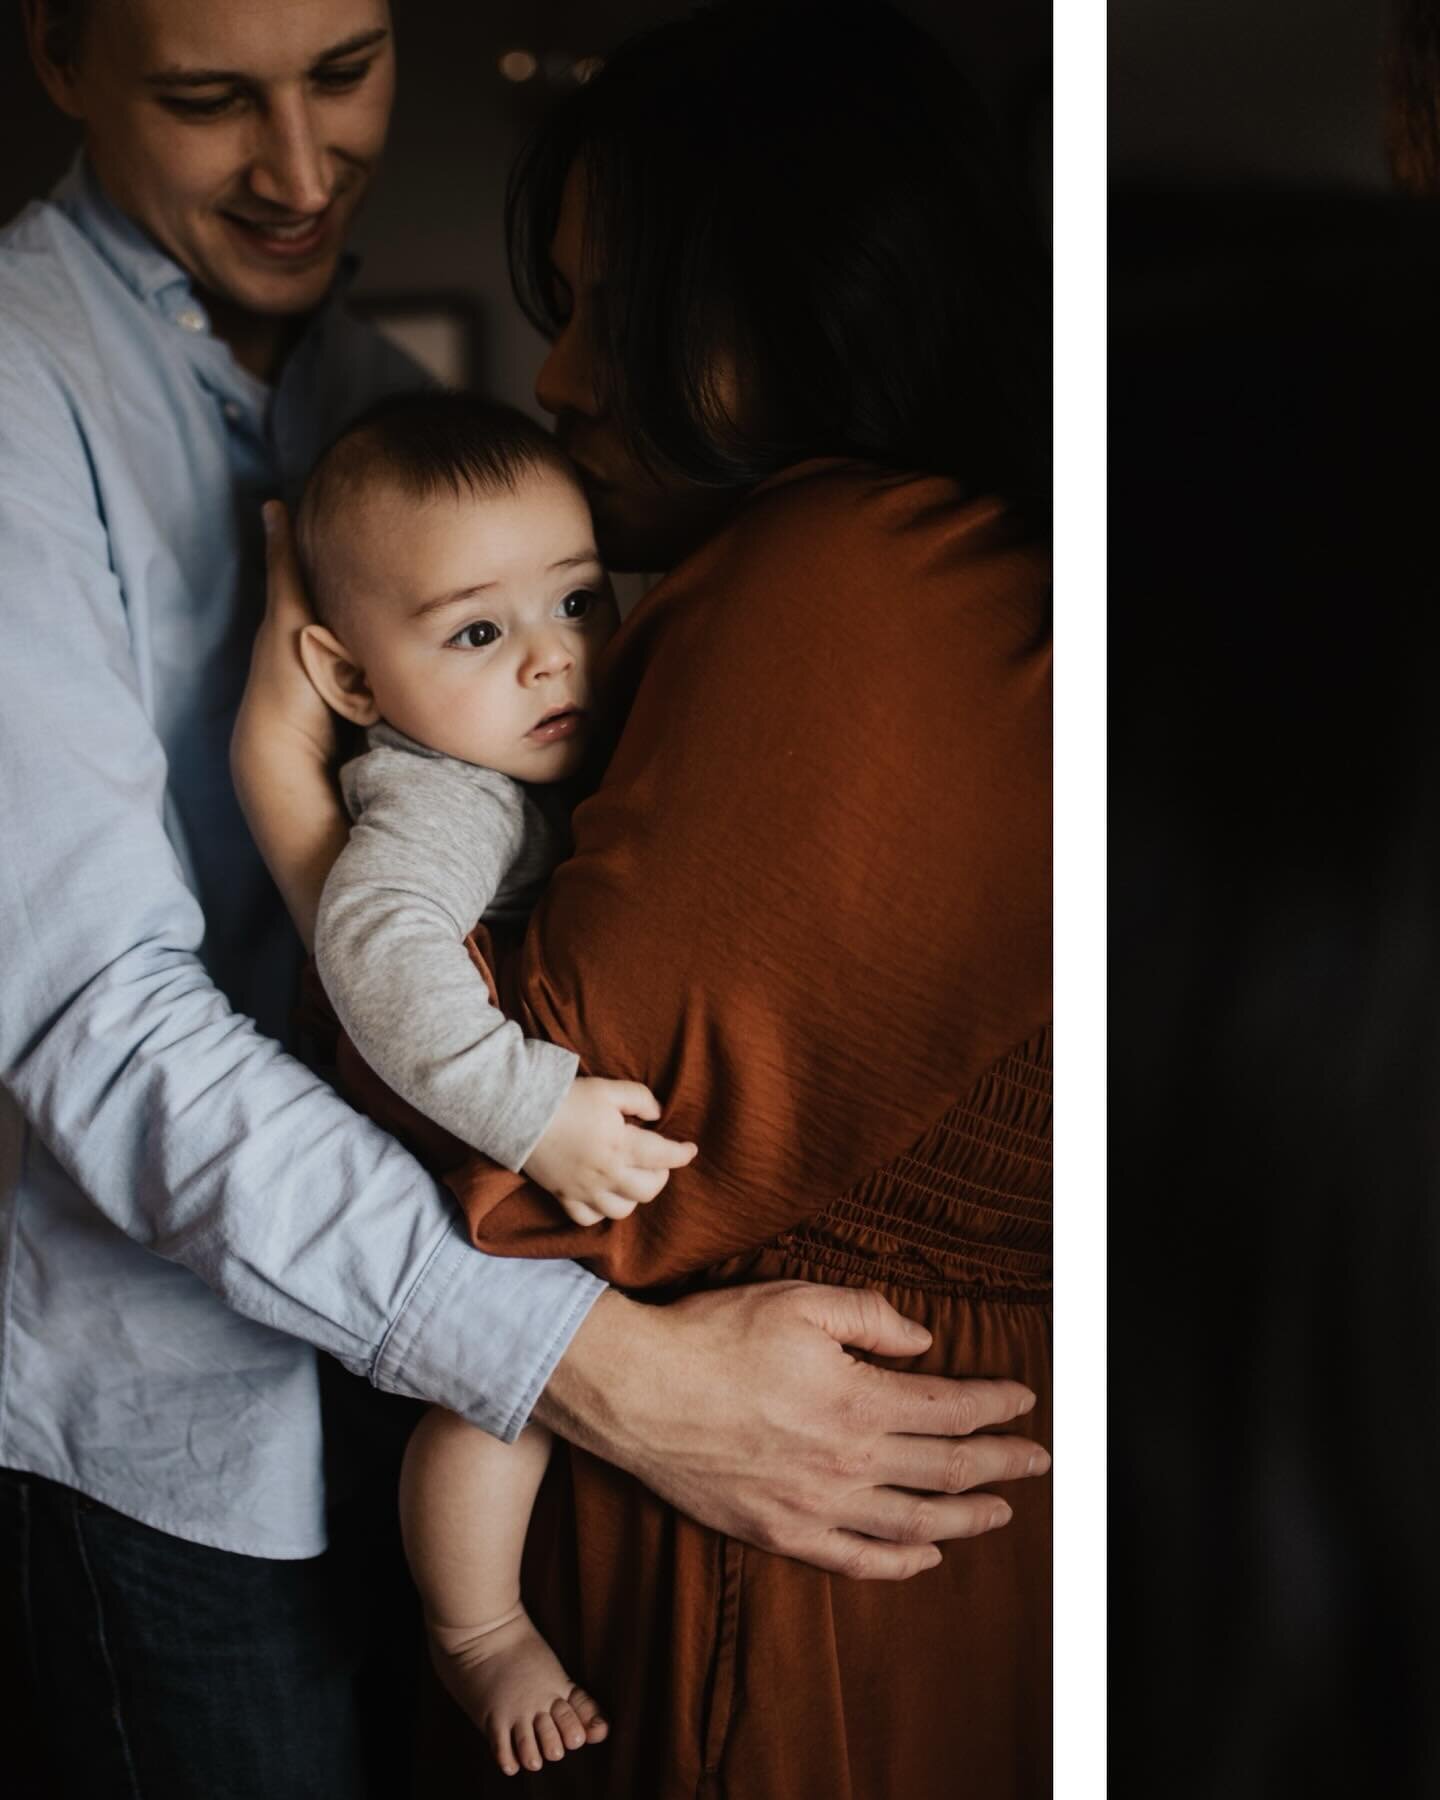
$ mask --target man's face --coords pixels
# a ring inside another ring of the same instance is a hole
[[[309,311],[321,300],[335,273],[346,233],[383,148],[393,96],[394,66],[388,0],[95,0],[62,103],[84,122],[88,153],[109,196],[174,258],[204,291],[245,312],[277,318]]]

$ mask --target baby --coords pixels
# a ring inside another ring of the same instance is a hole
[[[341,771],[353,831],[325,886],[316,929],[316,963],[339,1018],[359,1051],[395,1092],[467,1144],[545,1187],[579,1225],[623,1217],[655,1196],[696,1151],[635,1124],[660,1118],[656,1098],[641,1084],[580,1077],[572,1052],[527,1037],[492,1004],[462,942],[476,922],[522,919],[567,843],[565,812],[552,788],[578,769],[592,726],[592,667],[619,622],[583,495],[559,446],[525,415],[458,394],[418,394],[384,402],[350,427],[314,467],[297,514],[297,541],[318,621],[303,632],[300,653],[312,683],[337,714],[368,730],[368,751]],[[603,1739],[607,1723],[530,1623],[518,1593],[523,1536],[549,1453],[549,1433],[532,1425],[510,1446],[437,1409],[420,1424],[407,1453],[400,1500],[405,1541],[442,1679],[486,1735],[507,1774]]]

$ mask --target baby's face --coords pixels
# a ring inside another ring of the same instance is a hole
[[[432,749],[533,783],[562,779],[578,767],[591,729],[593,663],[619,623],[607,576],[598,561],[588,506],[578,487],[559,471],[544,468],[525,475],[517,491],[415,502],[385,487],[366,497],[343,535],[335,577],[345,583],[347,649],[365,675],[380,714],[389,724]]]

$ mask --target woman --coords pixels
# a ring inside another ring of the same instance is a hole
[[[550,1198],[518,1177],[434,1145],[481,1245],[513,1255],[575,1255],[623,1286],[648,1291],[791,1277],[874,1287],[935,1334],[926,1369],[1016,1377],[1041,1396],[1027,1433],[1048,1435],[1048,606],[1032,514],[1044,483],[1046,275],[1027,220],[974,105],[935,46],[882,5],[724,5],[634,41],[547,126],[514,175],[510,209],[512,263],[522,300],[553,342],[536,389],[583,474],[610,565],[672,571],[638,606],[608,653],[615,752],[501,990],[528,1030],[575,1048],[584,1066],[648,1083],[666,1104],[665,1132],[698,1141],[701,1154],[654,1206],[597,1229],[565,1228]],[[537,1617],[615,1721],[611,1741],[545,1772],[549,1794],[790,1796],[1037,1795],[1048,1791],[1048,1538],[1044,1484],[1018,1483],[1008,1529],[954,1548],[914,1584],[847,1582],[719,1538],[578,1452],[556,1472],[532,1531],[528,1571]],[[434,1143],[358,1066],[351,1067],[372,1108]]]

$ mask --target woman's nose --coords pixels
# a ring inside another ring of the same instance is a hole
[[[600,416],[593,356],[587,330],[578,314],[568,321],[553,341],[536,377],[535,392],[539,405],[554,416],[569,413],[593,419]]]
[[[259,198],[294,214],[318,214],[329,202],[332,187],[328,157],[319,140],[309,98],[300,92],[275,99],[262,123],[260,139],[250,172],[250,188]]]

